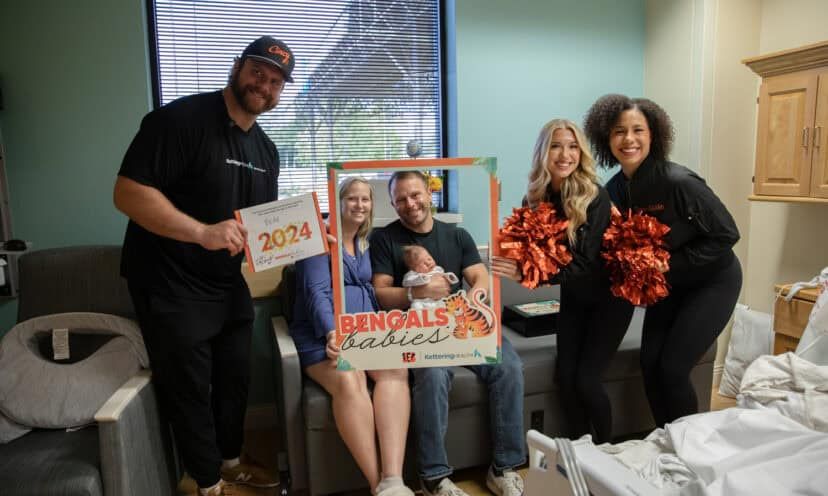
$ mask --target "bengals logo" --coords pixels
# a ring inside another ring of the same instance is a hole
[[[277,45],[273,45],[268,48],[268,52],[276,56],[281,57],[283,64],[287,64],[290,59],[290,53],[283,49]]]
[[[405,363],[412,363],[416,362],[416,353],[414,352],[403,352],[402,355],[402,361]]]

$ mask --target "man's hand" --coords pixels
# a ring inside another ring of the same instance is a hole
[[[208,250],[216,250],[227,249],[232,257],[243,251],[247,237],[247,231],[246,227],[234,219],[229,219],[218,223],[210,225],[204,225],[199,232],[197,240],[198,244]]]
[[[339,346],[337,346],[336,341],[336,330],[332,330],[328,332],[327,337],[326,353],[328,357],[333,363],[336,367],[336,363],[341,350]]]
[[[432,277],[430,281],[426,284],[421,286],[412,287],[412,296],[417,299],[426,298],[438,300],[447,296],[450,294],[451,286],[447,279],[444,277]]]

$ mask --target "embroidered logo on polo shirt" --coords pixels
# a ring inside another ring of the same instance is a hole
[[[258,172],[264,173],[267,171],[264,169],[255,167],[252,163],[248,162],[247,163],[232,159],[226,158],[225,165],[231,165],[252,170]]]

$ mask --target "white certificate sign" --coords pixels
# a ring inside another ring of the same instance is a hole
[[[494,310],[485,303],[485,292],[479,289],[470,295],[462,290],[441,300],[436,308],[381,311],[374,313],[340,314],[338,330],[345,336],[340,344],[341,352],[337,365],[340,370],[358,369],[362,370],[469,365],[485,363],[492,364],[501,362],[499,326]]]
[[[248,264],[254,273],[290,263],[329,251],[325,232],[315,192],[282,200],[262,204],[235,211],[236,219],[244,225],[248,231],[245,252]]]

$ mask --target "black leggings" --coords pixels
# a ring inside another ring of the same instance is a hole
[[[641,345],[641,364],[646,392],[656,425],[660,427],[680,417],[698,412],[697,396],[690,380],[690,372],[723,330],[731,316],[741,288],[742,274],[738,260],[734,256],[732,262],[703,283],[689,287],[673,287],[669,296],[660,302],[647,308],[644,320]]]
[[[568,428],[568,437],[576,438],[586,434],[593,434],[595,443],[609,442],[611,438],[612,421],[611,404],[602,383],[602,378],[626,332],[631,319],[634,307],[626,301],[612,296],[606,288],[599,293],[605,295],[590,303],[572,297],[571,293],[564,291],[562,296],[557,345],[556,374],[564,412]]]

